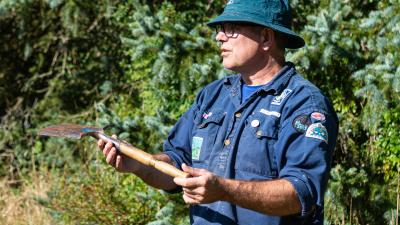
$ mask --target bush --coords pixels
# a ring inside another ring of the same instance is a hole
[[[0,47],[0,125],[0,176],[16,181],[37,166],[51,168],[60,178],[53,187],[45,206],[51,207],[53,217],[61,223],[111,223],[168,224],[185,223],[186,208],[178,196],[168,196],[146,186],[135,177],[116,173],[105,165],[89,140],[78,142],[37,137],[37,130],[50,124],[65,123],[76,123],[101,126],[112,125],[111,132],[149,152],[159,152],[163,141],[172,125],[189,106],[200,88],[211,81],[227,74],[221,67],[212,31],[203,24],[223,8],[225,1],[145,1],[135,0],[123,1],[19,1],[5,0],[0,3]],[[326,224],[371,224],[394,223],[400,153],[399,146],[400,133],[399,106],[400,95],[399,42],[400,8],[396,1],[339,1],[291,0],[294,10],[294,29],[306,39],[307,46],[297,51],[290,51],[286,57],[298,65],[298,70],[323,90],[331,99],[340,119],[339,140],[334,155],[331,178],[326,195]]]

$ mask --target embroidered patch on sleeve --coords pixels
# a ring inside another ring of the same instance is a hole
[[[271,103],[271,104],[276,105],[281,105],[281,104],[286,97],[290,95],[289,94],[293,91],[290,89],[285,89],[279,96],[275,97]]]
[[[325,121],[326,118],[325,115],[319,112],[314,112],[311,114],[311,118],[317,121]]]
[[[203,138],[195,136],[194,135],[192,142],[192,160],[199,160],[201,151],[202,144],[203,142]]]
[[[306,132],[308,128],[311,123],[308,115],[299,115],[301,116],[297,116],[292,122],[292,125],[295,130],[299,132],[304,133]]]
[[[306,137],[308,137],[318,139],[323,141],[327,143],[328,143],[328,133],[326,128],[320,123],[312,123],[308,128],[306,132]]]

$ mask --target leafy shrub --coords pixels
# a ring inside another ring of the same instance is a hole
[[[188,209],[182,204],[175,204],[180,199],[180,195],[168,195],[149,187],[139,179],[132,175],[116,173],[114,169],[101,163],[97,164],[94,162],[86,167],[83,167],[79,173],[72,173],[59,178],[49,193],[49,201],[44,203],[47,207],[51,209],[51,215],[59,222],[75,224],[147,224],[153,221],[172,221],[173,224],[178,224],[187,218]],[[164,215],[166,211],[169,215]]]
[[[53,217],[61,223],[108,223],[171,224],[184,223],[185,207],[178,196],[167,196],[146,186],[133,176],[118,174],[104,165],[93,145],[87,140],[78,143],[56,139],[39,139],[36,132],[39,128],[55,123],[77,123],[103,126],[112,125],[110,132],[150,152],[159,152],[164,138],[175,121],[189,107],[200,87],[228,73],[222,69],[217,56],[218,45],[213,41],[212,31],[203,24],[223,8],[225,1],[142,1],[138,0],[118,1],[24,1],[2,0],[0,4],[0,89],[0,176],[15,180],[38,165],[54,169],[61,177],[52,189],[46,205],[51,208]],[[400,10],[398,2],[393,0],[377,1],[295,0],[290,2],[294,10],[294,29],[306,39],[307,47],[287,53],[287,58],[298,65],[298,70],[323,90],[331,99],[340,119],[339,141],[335,150],[331,178],[326,195],[326,224],[381,224],[385,221],[394,225],[400,152],[399,79],[399,36]]]

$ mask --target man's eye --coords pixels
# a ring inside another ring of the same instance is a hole
[[[227,25],[226,27],[225,25],[225,30],[228,32],[232,32],[234,30],[234,26],[232,25]]]

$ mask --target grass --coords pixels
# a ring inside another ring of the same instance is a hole
[[[9,224],[16,225],[38,225],[36,224],[47,225],[54,224],[48,211],[45,207],[39,204],[38,199],[47,199],[46,193],[50,187],[49,183],[50,179],[49,173],[41,173],[33,172],[30,176],[24,179],[18,180],[18,188],[15,188],[16,181],[11,181],[5,178],[0,180],[0,224],[9,225]]]

